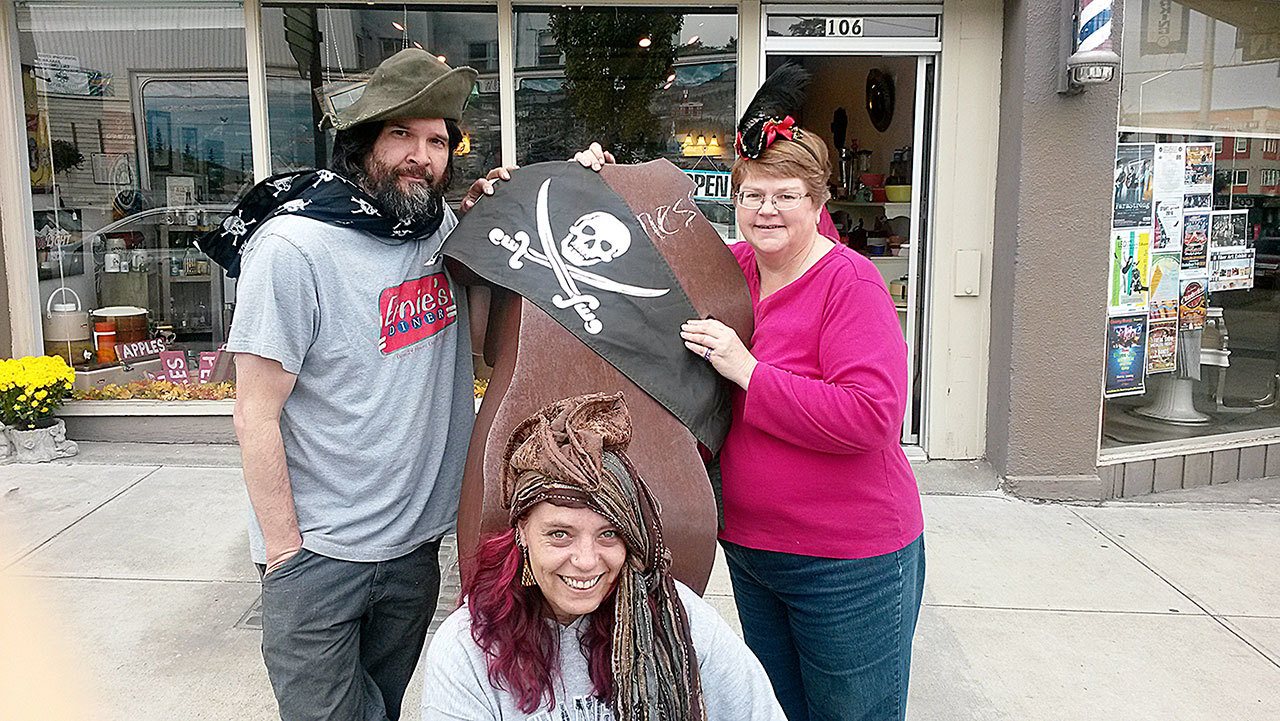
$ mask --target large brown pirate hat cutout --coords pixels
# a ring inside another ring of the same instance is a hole
[[[344,108],[335,111],[329,116],[335,129],[344,130],[362,123],[385,120],[413,118],[440,118],[459,121],[473,88],[478,72],[469,67],[452,68],[435,56],[421,49],[409,48],[397,53],[379,65],[357,100]]]
[[[705,360],[685,350],[678,331],[687,318],[714,316],[750,339],[753,316],[744,278],[733,255],[692,199],[693,182],[670,162],[663,160],[637,165],[607,165],[597,174],[572,163],[545,163],[523,167],[463,217],[441,250],[497,286],[485,344],[485,359],[494,369],[473,433],[464,476],[458,535],[463,575],[470,573],[469,556],[481,535],[510,527],[501,492],[502,453],[516,425],[552,402],[589,393],[623,393],[633,418],[633,437],[626,452],[664,509],[664,538],[673,555],[673,575],[696,590],[704,588],[715,555],[716,504],[696,436],[709,448],[718,449],[728,422],[727,389]]]

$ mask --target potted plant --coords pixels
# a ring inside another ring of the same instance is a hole
[[[10,460],[26,463],[42,462],[74,455],[78,452],[77,444],[66,439],[65,422],[53,417],[53,413],[70,394],[75,372],[62,358],[55,356],[29,356],[24,358],[0,360],[0,418],[5,424],[6,449],[13,449],[8,455]]]

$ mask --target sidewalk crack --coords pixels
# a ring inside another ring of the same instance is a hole
[[[1270,653],[1234,627],[1224,615],[1217,612],[1206,603],[1160,572],[1150,563],[1115,535],[1108,532],[1092,520],[1071,508],[1071,513],[1095,531],[1111,542],[1179,594],[1185,598],[1230,633],[1274,666],[1280,669],[1280,661]]]
[[[164,466],[156,466],[144,475],[118,491],[77,518],[69,524],[39,544],[0,567],[0,571],[15,567],[18,563],[31,556],[76,526],[98,510],[130,490],[159,471]]]

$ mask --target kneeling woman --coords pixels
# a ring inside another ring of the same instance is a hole
[[[475,571],[464,587],[464,604],[440,626],[426,654],[422,719],[538,719],[786,721],[761,666],[735,633],[704,600],[669,575],[670,554],[663,544],[658,505],[624,453],[631,436],[631,421],[621,395],[596,394],[559,401],[516,427],[508,446],[503,471],[503,496],[513,529],[484,539],[477,551]]]

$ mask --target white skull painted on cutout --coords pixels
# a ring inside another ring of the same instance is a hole
[[[626,225],[610,213],[598,211],[583,215],[570,227],[569,234],[561,242],[561,252],[566,260],[578,267],[584,267],[603,262],[609,262],[627,252],[631,244],[631,234]]]

